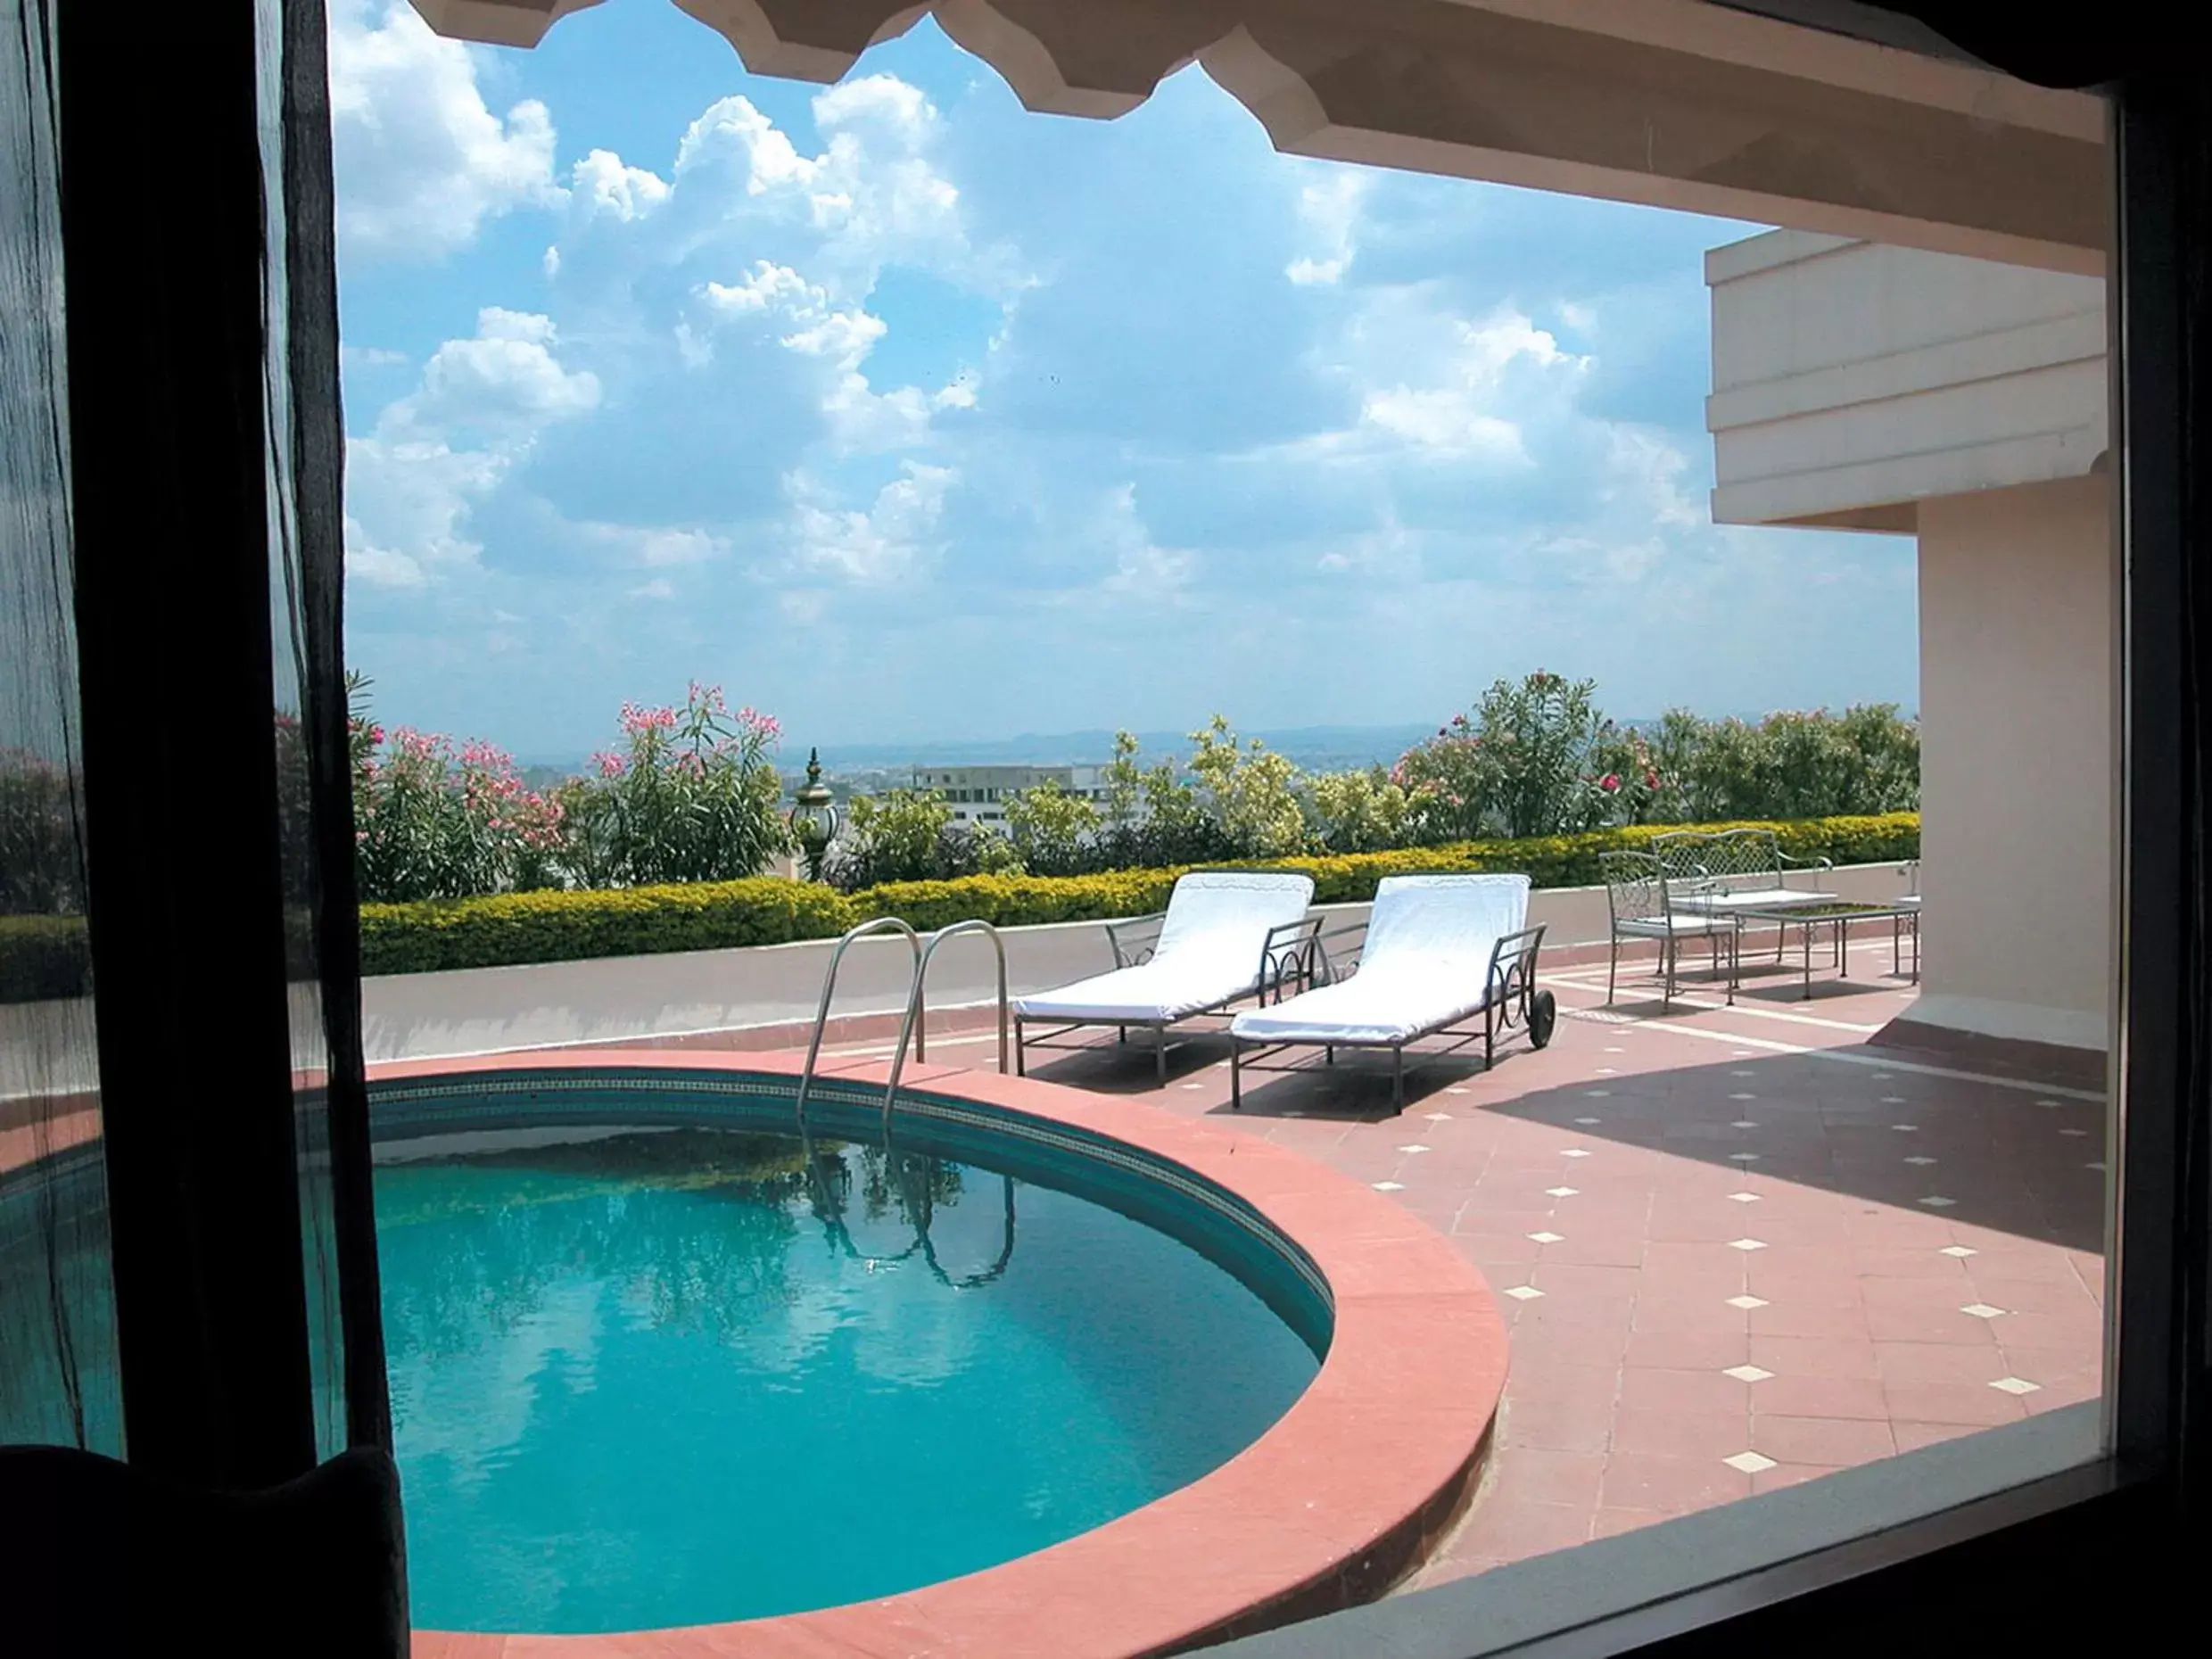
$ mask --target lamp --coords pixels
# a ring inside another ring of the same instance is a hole
[[[821,880],[823,859],[840,826],[840,817],[833,803],[832,790],[822,782],[818,748],[811,749],[804,782],[795,790],[788,821],[795,840],[804,858],[808,879]]]

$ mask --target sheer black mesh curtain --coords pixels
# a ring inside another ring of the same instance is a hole
[[[317,0],[137,7],[72,0],[0,0],[0,1650],[149,1653],[200,1624],[220,1624],[247,1651],[395,1654],[404,1647],[404,1597],[379,1333],[360,1048],[342,663],[339,419],[323,5]]]

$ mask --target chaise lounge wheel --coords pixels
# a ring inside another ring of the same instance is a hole
[[[1539,988],[1531,996],[1527,1016],[1529,1035],[1533,1047],[1540,1050],[1548,1046],[1555,1029],[1557,1013],[1556,997],[1550,990]]]

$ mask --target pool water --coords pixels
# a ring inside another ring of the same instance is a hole
[[[705,1622],[785,1613],[898,1592],[1005,1561],[1084,1531],[1208,1473],[1259,1437],[1297,1398],[1318,1366],[1314,1349],[1238,1278],[1176,1238],[1071,1193],[915,1153],[761,1133],[676,1127],[387,1162],[376,1173],[384,1316],[415,1622],[424,1628],[583,1632]]]

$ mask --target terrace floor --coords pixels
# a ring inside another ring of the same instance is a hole
[[[1488,1277],[1511,1329],[1510,1370],[1482,1486],[1466,1517],[1412,1582],[1434,1582],[1626,1530],[2088,1399],[2101,1389],[2105,1119],[2101,1094],[1974,1061],[1868,1044],[1910,1001],[1884,940],[1853,951],[1851,982],[1817,978],[1806,1002],[1794,975],[1752,978],[1731,1010],[1714,989],[1691,988],[1663,1012],[1647,982],[1624,980],[1620,1003],[1606,1008],[1605,962],[1548,971],[1562,1015],[1548,1051],[1514,1038],[1491,1072],[1456,1061],[1409,1074],[1406,1112],[1391,1117],[1387,1072],[1370,1061],[1245,1079],[1244,1127],[1376,1186],[1445,1234]],[[1031,1076],[1111,1094],[1155,1094],[1151,1050],[1108,1035],[1084,1052],[1032,1056]],[[1159,1105],[1183,1115],[1230,1114],[1226,1040],[1204,1037],[1175,1052]],[[933,1038],[932,1059],[989,1065],[986,1035]]]

